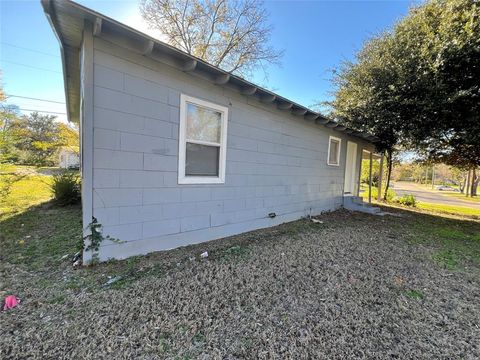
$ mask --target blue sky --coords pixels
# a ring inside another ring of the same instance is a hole
[[[333,88],[330,79],[331,70],[344,60],[354,58],[355,52],[359,50],[366,39],[388,28],[404,15],[415,2],[411,0],[404,1],[266,1],[265,5],[270,15],[270,22],[274,28],[270,45],[285,51],[281,67],[268,67],[269,78],[265,79],[262,72],[254,75],[253,82],[265,86],[290,99],[306,106],[311,106],[317,102],[329,99]],[[46,102],[15,97],[9,98],[9,102],[17,105],[21,108],[65,113],[65,102],[62,70],[58,43],[44,15],[39,1],[10,1],[0,0],[0,68],[2,72],[2,83],[7,94],[55,101],[60,103]],[[81,1],[79,3],[143,31],[148,31],[142,21],[138,11],[138,1]],[[67,116],[59,114],[59,120],[65,121]]]

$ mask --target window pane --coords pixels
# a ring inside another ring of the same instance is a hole
[[[185,176],[219,176],[219,152],[220,148],[215,146],[210,146],[191,143],[186,143],[186,153]]]
[[[187,139],[192,140],[206,141],[218,143],[220,142],[221,112],[201,107],[193,104],[187,103],[187,122],[186,126],[187,132],[186,131]]]
[[[331,140],[330,146],[329,163],[332,164],[337,164],[337,159],[339,142],[335,140]]]

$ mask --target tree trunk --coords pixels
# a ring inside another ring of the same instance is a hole
[[[471,187],[470,196],[472,197],[477,196],[477,187],[480,179],[479,178],[476,174],[476,170],[475,166],[472,170],[472,177],[471,182],[472,180]]]
[[[388,164],[387,169],[387,176],[386,181],[384,194],[383,199],[385,201],[387,201],[387,196],[390,184],[391,175],[393,159],[392,158],[393,149],[387,149],[386,153],[387,163]]]
[[[464,177],[459,183],[459,187],[461,194],[464,194],[465,189],[466,185],[466,177]]]
[[[470,185],[470,173],[471,173],[470,169],[468,169],[467,174],[467,176],[465,188],[465,196],[469,197]]]

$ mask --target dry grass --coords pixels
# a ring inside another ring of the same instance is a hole
[[[63,254],[72,254],[75,250],[81,226],[73,224],[70,241],[48,253],[32,250],[33,257],[18,258],[22,249],[14,256],[1,257],[1,294],[14,293],[24,300],[18,308],[1,314],[0,358],[112,358],[167,359],[265,358],[478,358],[480,354],[480,303],[480,224],[474,221],[404,212],[405,217],[377,217],[340,211],[322,216],[323,224],[300,221],[208,243],[73,271],[69,259],[60,260]],[[37,207],[9,219],[8,228],[12,230],[2,241],[1,255],[16,235],[14,230],[27,217],[47,220],[50,230],[39,234],[35,240],[39,245],[64,231],[61,213],[44,218],[52,208]],[[104,286],[109,276],[119,276],[120,280],[109,286]],[[200,259],[198,255],[205,250],[209,251],[209,259]],[[43,227],[38,219],[37,230]]]

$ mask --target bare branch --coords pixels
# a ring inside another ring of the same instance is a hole
[[[267,24],[268,16],[261,1],[253,0],[141,0],[140,10],[143,17],[150,27],[158,30],[165,36],[170,44],[190,54],[200,58],[231,73],[235,73],[242,76],[249,76],[257,69],[265,70],[265,63],[277,64],[284,53],[267,46],[272,33],[272,28]]]

